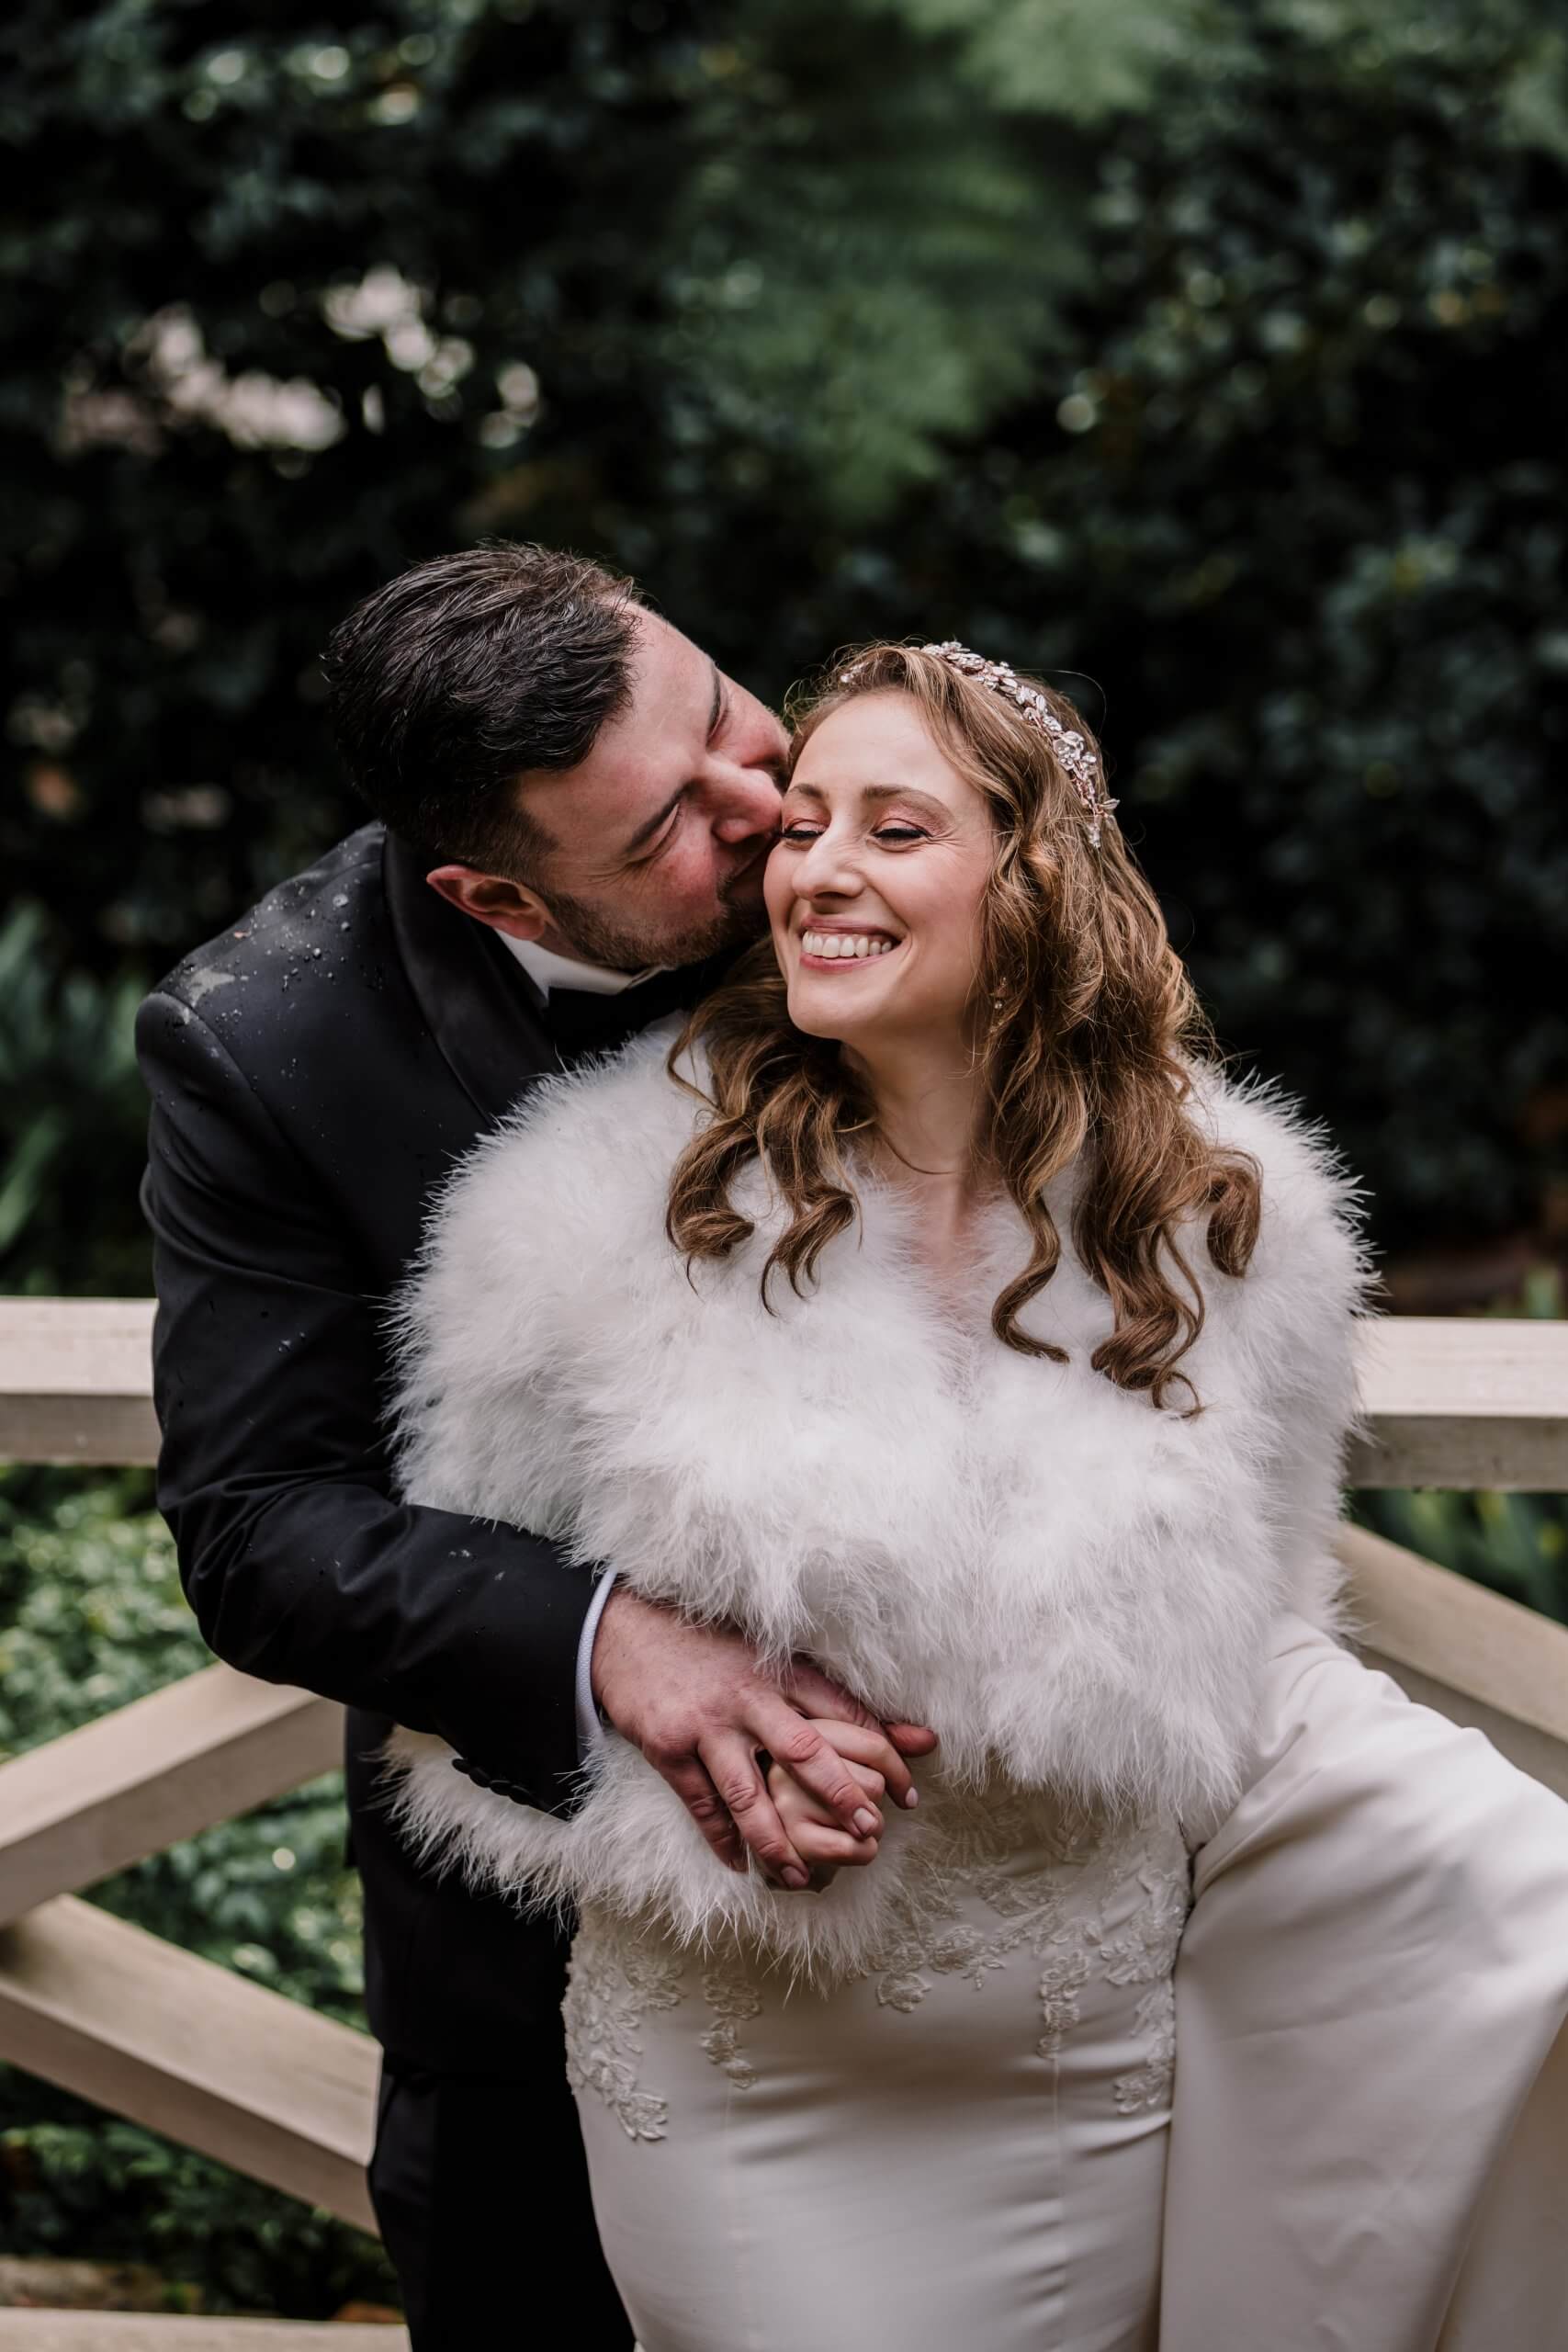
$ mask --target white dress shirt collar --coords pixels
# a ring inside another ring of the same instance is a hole
[[[500,932],[496,934],[547,999],[553,989],[573,989],[593,994],[615,995],[671,967],[656,966],[634,972],[626,972],[570,958],[547,949],[536,941],[524,941]]]

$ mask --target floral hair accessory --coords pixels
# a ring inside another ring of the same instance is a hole
[[[942,661],[953,670],[1015,701],[1028,721],[1049,739],[1055,755],[1071,780],[1088,815],[1089,842],[1096,850],[1100,846],[1102,820],[1120,804],[1105,795],[1103,775],[1098,757],[1078,730],[1065,728],[1050,707],[1044,694],[1019,680],[1010,663],[988,661],[954,640],[923,645],[921,652]],[[859,662],[839,673],[840,684],[854,684],[865,665]]]

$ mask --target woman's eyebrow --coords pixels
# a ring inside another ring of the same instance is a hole
[[[907,786],[869,784],[858,787],[860,798],[864,801],[880,802],[897,798],[919,803],[937,812],[944,819],[950,818],[953,812],[934,796]],[[787,790],[824,804],[827,797],[820,788],[809,784],[791,782]]]

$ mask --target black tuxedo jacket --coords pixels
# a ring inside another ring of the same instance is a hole
[[[140,1009],[137,1051],[152,1102],[143,1204],[155,1238],[154,1395],[163,1433],[158,1499],[175,1536],[185,1587],[209,1647],[237,1668],[345,1702],[351,1849],[364,1882],[367,2010],[374,2031],[397,2064],[524,2080],[537,2071],[540,2032],[557,2048],[566,1942],[559,1930],[416,1868],[377,1807],[371,1758],[392,1721],[437,1733],[524,1801],[564,1814],[573,1805],[575,1658],[592,1580],[528,1533],[394,1500],[384,1419],[389,1374],[386,1303],[415,1251],[433,1188],[535,1077],[562,1066],[541,994],[498,940],[432,893],[413,854],[376,825],[355,833],[178,967]],[[726,957],[639,989],[626,1031],[712,986]]]

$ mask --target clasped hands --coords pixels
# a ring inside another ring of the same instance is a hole
[[[927,1756],[938,1743],[928,1726],[883,1721],[807,1659],[797,1658],[779,1680],[760,1672],[751,1644],[732,1628],[695,1624],[618,1585],[607,1600],[594,1639],[591,1673],[594,1700],[618,1733],[637,1747],[678,1793],[720,1860],[741,1873],[755,1865],[772,1883],[795,1891],[821,1888],[840,1866],[863,1866],[874,1860],[885,1826],[882,1800],[911,1807],[918,1798],[906,1758]]]

